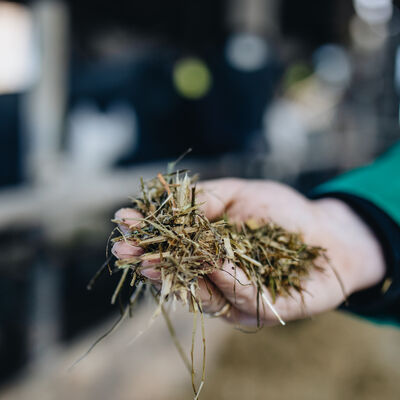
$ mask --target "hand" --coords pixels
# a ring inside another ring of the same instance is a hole
[[[385,266],[381,248],[374,235],[366,224],[342,201],[332,198],[328,198],[312,201],[285,185],[268,181],[250,181],[234,179],[222,179],[202,183],[200,192],[197,198],[199,202],[204,202],[202,208],[206,216],[211,220],[218,219],[225,211],[232,222],[239,222],[251,219],[270,220],[290,231],[302,232],[305,243],[326,248],[330,264],[323,257],[316,262],[323,267],[323,271],[313,270],[304,285],[303,302],[299,293],[294,292],[292,297],[278,297],[273,306],[284,321],[303,318],[335,308],[344,301],[343,287],[347,295],[376,284],[384,277]],[[256,287],[250,285],[244,273],[238,267],[235,278],[242,284],[235,283],[231,273],[233,266],[229,262],[225,262],[222,269],[206,276],[212,283],[199,282],[199,293],[204,311],[214,314],[225,308],[227,301],[232,306],[224,318],[231,322],[249,325],[257,325]],[[113,252],[119,259],[141,254],[142,249],[123,242],[117,242],[113,248]],[[266,305],[260,308],[260,319],[267,325],[273,325],[279,322],[272,309]],[[116,219],[129,221],[128,226],[140,216],[134,209],[121,209],[116,214]],[[151,268],[143,271],[147,277],[157,283],[159,272]],[[342,289],[334,270],[338,274],[343,285]],[[267,289],[265,289],[265,296],[272,301]]]

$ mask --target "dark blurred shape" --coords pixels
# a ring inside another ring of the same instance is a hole
[[[35,261],[38,256],[40,247],[38,231],[34,228],[27,228],[19,229],[11,228],[0,232],[0,283],[0,360],[0,383],[14,376],[28,360],[29,354],[30,315],[31,309],[32,277]]]
[[[302,42],[305,48],[312,49],[324,43],[341,42],[346,41],[348,34],[348,24],[351,17],[354,13],[353,9],[352,2],[347,0],[327,0],[323,1],[315,0],[307,0],[296,2],[288,0],[281,0],[281,15],[280,13],[282,31],[283,35],[290,39],[294,39]]]
[[[109,3],[93,1],[78,2],[70,0],[73,59],[73,67],[71,73],[70,108],[84,100],[94,101],[100,109],[105,110],[115,101],[122,101],[134,108],[138,121],[138,139],[136,147],[119,162],[120,166],[160,159],[172,158],[189,148],[193,148],[192,156],[211,156],[233,152],[245,151],[256,135],[260,133],[263,113],[275,90],[279,74],[279,67],[273,54],[261,68],[255,71],[241,71],[232,67],[225,58],[225,46],[230,34],[226,19],[227,9],[230,4],[227,0],[197,2],[152,0],[148,2],[130,1],[116,1],[111,8]],[[174,66],[185,57],[198,59],[208,71],[212,84],[203,96],[195,99],[183,96],[174,84]],[[104,50],[105,37],[114,38],[112,48],[117,47],[119,42],[125,41],[124,49],[119,56]]]
[[[183,49],[198,50],[221,45],[225,37],[226,28],[224,23],[227,0],[210,0],[196,1],[174,0],[169,1],[159,0],[138,1],[122,0],[115,1],[111,4],[105,1],[88,0],[84,1],[76,0],[69,0],[74,44],[74,48],[79,51],[83,49],[85,56],[92,54],[90,41],[96,35],[115,28],[129,32],[159,38],[163,43],[172,42]]]
[[[319,185],[337,176],[339,172],[338,169],[326,169],[322,170],[306,172],[302,173],[295,181],[292,186],[299,191],[305,195],[309,196],[312,190]]]
[[[104,270],[97,280],[92,290],[88,291],[85,287],[105,260],[104,251],[105,245],[100,237],[94,237],[90,235],[79,234],[70,242],[56,247],[51,250],[52,256],[60,263],[61,269],[62,288],[60,293],[61,299],[61,310],[62,314],[60,331],[61,335],[60,339],[69,341],[114,313],[116,319],[119,307],[111,305],[110,299],[120,278],[120,274],[115,274],[110,277],[108,269]],[[124,293],[124,301],[126,301],[126,293]],[[111,260],[110,267],[115,262]]]
[[[21,95],[17,94],[9,94],[5,95],[0,95],[0,181],[0,187],[17,184],[22,181],[22,167],[21,163],[22,157],[21,150],[21,127],[19,115]]]
[[[182,97],[173,85],[173,67],[180,54],[177,50],[159,48],[139,59],[123,60],[91,64],[76,68],[73,72],[71,91],[71,107],[83,99],[92,99],[104,110],[116,100],[121,100],[131,105],[137,113],[139,129],[139,140],[137,145],[128,156],[121,161],[121,165],[158,159],[175,157],[191,146],[193,150],[192,156],[209,156],[231,152],[245,151],[253,136],[259,133],[265,107],[272,97],[279,74],[278,65],[273,62],[256,71],[248,73],[237,70],[228,65],[221,49],[217,49],[203,58],[210,70],[213,84],[208,93],[202,98],[193,100]]]

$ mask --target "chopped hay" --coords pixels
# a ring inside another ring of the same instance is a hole
[[[182,359],[190,374],[194,393],[194,400],[198,398],[204,383],[205,371],[206,346],[203,313],[201,301],[198,295],[199,279],[204,279],[207,283],[207,275],[223,268],[223,260],[228,260],[237,268],[241,268],[251,283],[257,290],[257,328],[261,328],[260,307],[268,306],[281,324],[285,324],[273,305],[278,296],[290,296],[293,290],[303,295],[303,284],[313,270],[323,270],[315,262],[320,256],[329,261],[323,248],[305,244],[300,233],[289,232],[272,222],[249,220],[239,225],[230,222],[226,216],[216,221],[209,221],[201,210],[201,205],[196,200],[196,177],[191,177],[185,169],[171,173],[161,174],[146,183],[141,180],[141,196],[132,200],[132,207],[142,214],[143,218],[132,220],[113,220],[118,224],[124,226],[123,232],[116,226],[110,236],[111,242],[126,241],[143,249],[142,255],[126,259],[116,260],[112,270],[107,246],[106,261],[88,284],[88,289],[92,288],[96,279],[108,267],[110,273],[121,272],[121,278],[111,298],[113,304],[118,302],[121,308],[121,315],[114,325],[91,346],[86,353],[75,362],[72,368],[85,357],[101,341],[118,328],[125,318],[132,315],[132,310],[140,295],[146,290],[150,292],[157,302],[157,307],[150,321],[148,327],[159,314],[163,315],[172,338]],[[189,359],[179,342],[165,306],[169,300],[182,302],[194,314],[192,336],[192,345]],[[199,385],[195,385],[194,354],[195,337],[197,329],[198,315],[200,316],[203,351],[202,373]],[[142,273],[143,270],[150,267],[160,271],[161,287],[158,291]],[[122,290],[128,286],[130,293],[128,304],[123,307]],[[331,266],[340,284],[345,295],[342,283],[335,269]],[[233,274],[234,284],[243,284],[236,279],[236,268]],[[265,287],[269,291],[272,301],[265,295]],[[112,237],[117,230],[120,235]],[[222,310],[214,316],[223,314]]]
[[[228,260],[243,270],[247,277],[255,286],[261,295],[263,286],[268,288],[274,303],[277,296],[288,296],[292,290],[302,293],[302,283],[313,269],[321,269],[315,263],[316,259],[325,253],[321,247],[309,246],[303,242],[301,234],[289,232],[272,222],[264,223],[253,220],[248,220],[240,226],[229,222],[227,217],[211,222],[204,216],[196,199],[195,179],[190,178],[186,171],[178,171],[172,174],[160,175],[142,185],[141,197],[133,199],[133,208],[142,213],[143,219],[113,221],[128,228],[129,232],[113,238],[111,242],[128,241],[144,250],[144,255],[116,261],[115,266],[124,273],[113,297],[114,302],[130,270],[131,286],[137,280],[146,281],[145,277],[140,273],[150,265],[142,265],[143,260],[152,261],[150,267],[160,271],[162,286],[159,296],[160,305],[172,297],[184,303],[189,303],[191,310],[195,302],[201,310],[201,302],[196,296],[198,278],[204,278],[210,273],[220,269],[224,260]]]
[[[196,178],[191,178],[187,171],[183,170],[167,174],[159,174],[153,179],[147,182],[141,181],[141,196],[132,200],[132,207],[142,214],[143,218],[130,221],[126,219],[112,221],[124,226],[127,233],[123,233],[117,228],[121,235],[111,238],[112,243],[120,241],[127,241],[143,249],[144,253],[139,256],[115,261],[115,269],[122,272],[120,281],[112,297],[113,304],[120,294],[123,285],[139,285],[140,290],[148,280],[142,273],[145,268],[149,268],[149,263],[142,265],[143,261],[151,261],[150,267],[160,271],[161,289],[158,291],[153,288],[152,292],[158,303],[154,317],[161,313],[165,317],[169,331],[192,377],[193,390],[197,399],[204,381],[205,343],[202,304],[197,294],[199,278],[207,280],[207,275],[221,269],[224,260],[228,260],[238,268],[242,269],[249,280],[257,290],[257,326],[261,327],[260,306],[268,305],[282,325],[284,322],[275,309],[273,304],[278,296],[289,296],[293,290],[302,295],[304,282],[312,270],[321,269],[315,262],[319,256],[326,256],[323,248],[304,244],[301,234],[290,232],[272,222],[249,220],[239,226],[229,221],[226,216],[218,221],[209,221],[201,210],[201,205],[196,200]],[[164,306],[167,301],[173,299],[185,304],[194,315],[191,360],[187,359],[178,341]],[[203,372],[200,385],[197,389],[195,385],[193,351],[198,313],[201,317],[203,341]],[[272,299],[272,303],[263,291],[267,287]],[[126,308],[122,315],[127,314]]]

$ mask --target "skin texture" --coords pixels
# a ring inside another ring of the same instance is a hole
[[[232,221],[240,222],[252,218],[265,221],[271,220],[290,231],[302,232],[306,244],[320,246],[326,249],[330,262],[323,259],[318,260],[318,264],[324,268],[324,272],[314,271],[304,285],[303,301],[298,293],[294,292],[292,297],[277,297],[274,307],[284,321],[300,319],[333,309],[344,301],[344,294],[334,270],[339,274],[346,296],[374,285],[381,281],[385,273],[385,263],[379,243],[369,228],[344,202],[331,198],[311,201],[286,185],[268,181],[254,181],[234,179],[222,179],[201,183],[198,199],[206,216],[211,220],[218,219],[225,211]],[[234,291],[235,282],[232,276],[224,271],[233,272],[234,266],[226,261],[222,269],[207,276],[207,284],[203,281],[199,283],[203,310],[208,313],[215,313],[221,310],[228,301],[232,306],[230,311],[222,317],[232,323],[255,326],[257,322],[256,313],[256,289],[250,285],[243,272],[238,267],[236,277],[241,284],[236,283],[235,296]],[[112,254],[121,259],[141,254],[143,250],[125,242],[119,242],[114,245]],[[134,210],[126,208],[116,212],[116,219],[126,221],[120,227],[127,232],[127,226],[138,223],[135,219],[141,216]],[[274,325],[280,322],[265,302],[260,308],[262,322],[266,325]],[[158,286],[159,273],[151,268],[151,263],[143,273]],[[265,289],[265,295],[270,299],[269,293]]]

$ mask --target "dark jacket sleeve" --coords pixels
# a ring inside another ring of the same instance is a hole
[[[376,286],[353,294],[346,305],[342,304],[341,308],[382,323],[391,323],[400,325],[400,144],[382,157],[372,164],[345,174],[317,188],[313,193],[313,197],[335,197],[345,202],[370,226],[380,243],[384,253],[387,270],[384,279]]]

